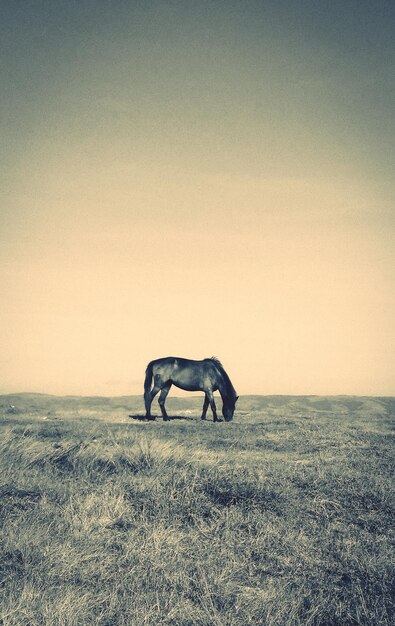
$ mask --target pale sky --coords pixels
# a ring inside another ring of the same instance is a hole
[[[172,355],[199,359],[216,354],[222,361],[239,394],[334,394],[395,395],[394,372],[394,91],[394,2],[356,1],[193,1],[11,0],[0,4],[0,122],[1,126],[0,271],[0,393],[29,391],[63,394],[125,395],[142,393],[145,366],[150,359]]]

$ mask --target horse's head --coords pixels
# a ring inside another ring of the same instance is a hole
[[[223,403],[222,414],[226,422],[232,421],[235,409],[235,406],[239,396],[236,396],[235,400],[226,402]]]

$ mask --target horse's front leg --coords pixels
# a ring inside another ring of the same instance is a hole
[[[206,419],[206,415],[209,404],[209,399],[207,395],[206,393],[202,411],[201,419],[204,420]]]
[[[223,421],[218,419],[217,414],[216,407],[212,390],[211,389],[207,391],[206,394],[208,397],[210,405],[213,415],[213,421],[216,422],[221,421]]]

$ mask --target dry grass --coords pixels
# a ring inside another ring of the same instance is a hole
[[[325,398],[308,401],[275,399],[271,404],[258,398],[240,399],[240,410],[233,423],[215,425],[197,420],[199,401],[173,401],[173,415],[188,407],[188,420],[146,423],[126,418],[131,399],[106,400],[60,399],[24,396],[2,399],[0,481],[1,516],[0,581],[2,626],[138,626],[149,625],[200,626],[389,626],[394,623],[392,552],[394,508],[392,475],[393,443],[390,432],[393,401],[369,399],[338,400],[337,405]]]

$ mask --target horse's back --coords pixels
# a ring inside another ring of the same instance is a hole
[[[204,361],[193,360],[180,357],[174,357],[170,356],[168,357],[160,358],[150,362],[149,366],[151,366],[154,372],[157,371],[170,370],[175,372],[178,371],[188,370],[195,371],[201,370],[205,363]]]
[[[199,367],[203,364],[210,359],[199,360],[195,360],[179,357],[168,356],[168,357],[159,358],[154,360],[149,363],[149,366],[154,367],[159,367],[171,365],[180,368],[185,368],[189,367],[194,368]]]

